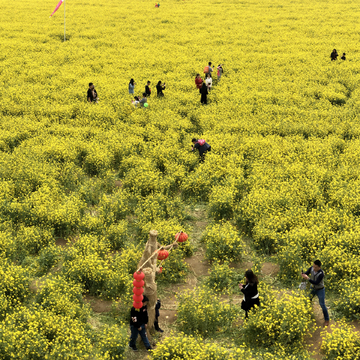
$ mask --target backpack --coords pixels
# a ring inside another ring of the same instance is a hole
[[[204,139],[200,139],[196,142],[198,142],[200,146],[201,146],[205,145],[206,141]]]
[[[209,71],[209,66],[205,66],[204,69],[204,73],[208,73]]]

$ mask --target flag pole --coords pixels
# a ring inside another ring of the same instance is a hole
[[[65,6],[66,0],[64,0],[64,43],[66,40],[66,11],[65,13],[66,8]]]

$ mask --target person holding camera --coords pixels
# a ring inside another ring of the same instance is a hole
[[[163,97],[164,95],[163,90],[165,90],[166,84],[164,83],[163,85],[161,81],[159,81],[156,86],[157,92],[157,97]]]
[[[304,273],[302,272],[301,276],[306,280],[310,281],[310,287],[311,291],[310,295],[312,300],[316,294],[317,298],[318,297],[320,305],[322,309],[325,321],[324,326],[329,326],[329,316],[327,308],[325,304],[325,293],[324,278],[325,274],[321,267],[321,260],[315,260],[312,267],[311,267]]]
[[[260,306],[259,294],[257,288],[258,283],[258,279],[256,275],[254,274],[252,270],[247,270],[245,274],[246,282],[245,284],[239,284],[239,287],[244,296],[243,300],[241,304],[241,308],[245,311],[245,319],[247,319],[249,310],[255,307],[256,304],[256,306]]]
[[[93,83],[89,83],[89,88],[87,92],[87,99],[89,103],[98,103],[98,98],[97,91],[96,91]]]

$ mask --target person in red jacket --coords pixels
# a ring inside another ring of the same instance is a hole
[[[198,90],[199,89],[200,91],[203,82],[202,77],[201,79],[200,74],[197,74],[195,79],[195,83]]]

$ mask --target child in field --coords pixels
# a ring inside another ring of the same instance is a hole
[[[143,97],[142,98],[139,102],[141,107],[144,107],[144,104],[148,102],[147,101],[146,93],[143,93]]]
[[[136,108],[140,102],[139,98],[140,97],[136,96],[135,96],[133,101],[132,99],[132,103],[134,106]]]
[[[346,60],[346,55],[344,52],[341,58],[342,60]]]

